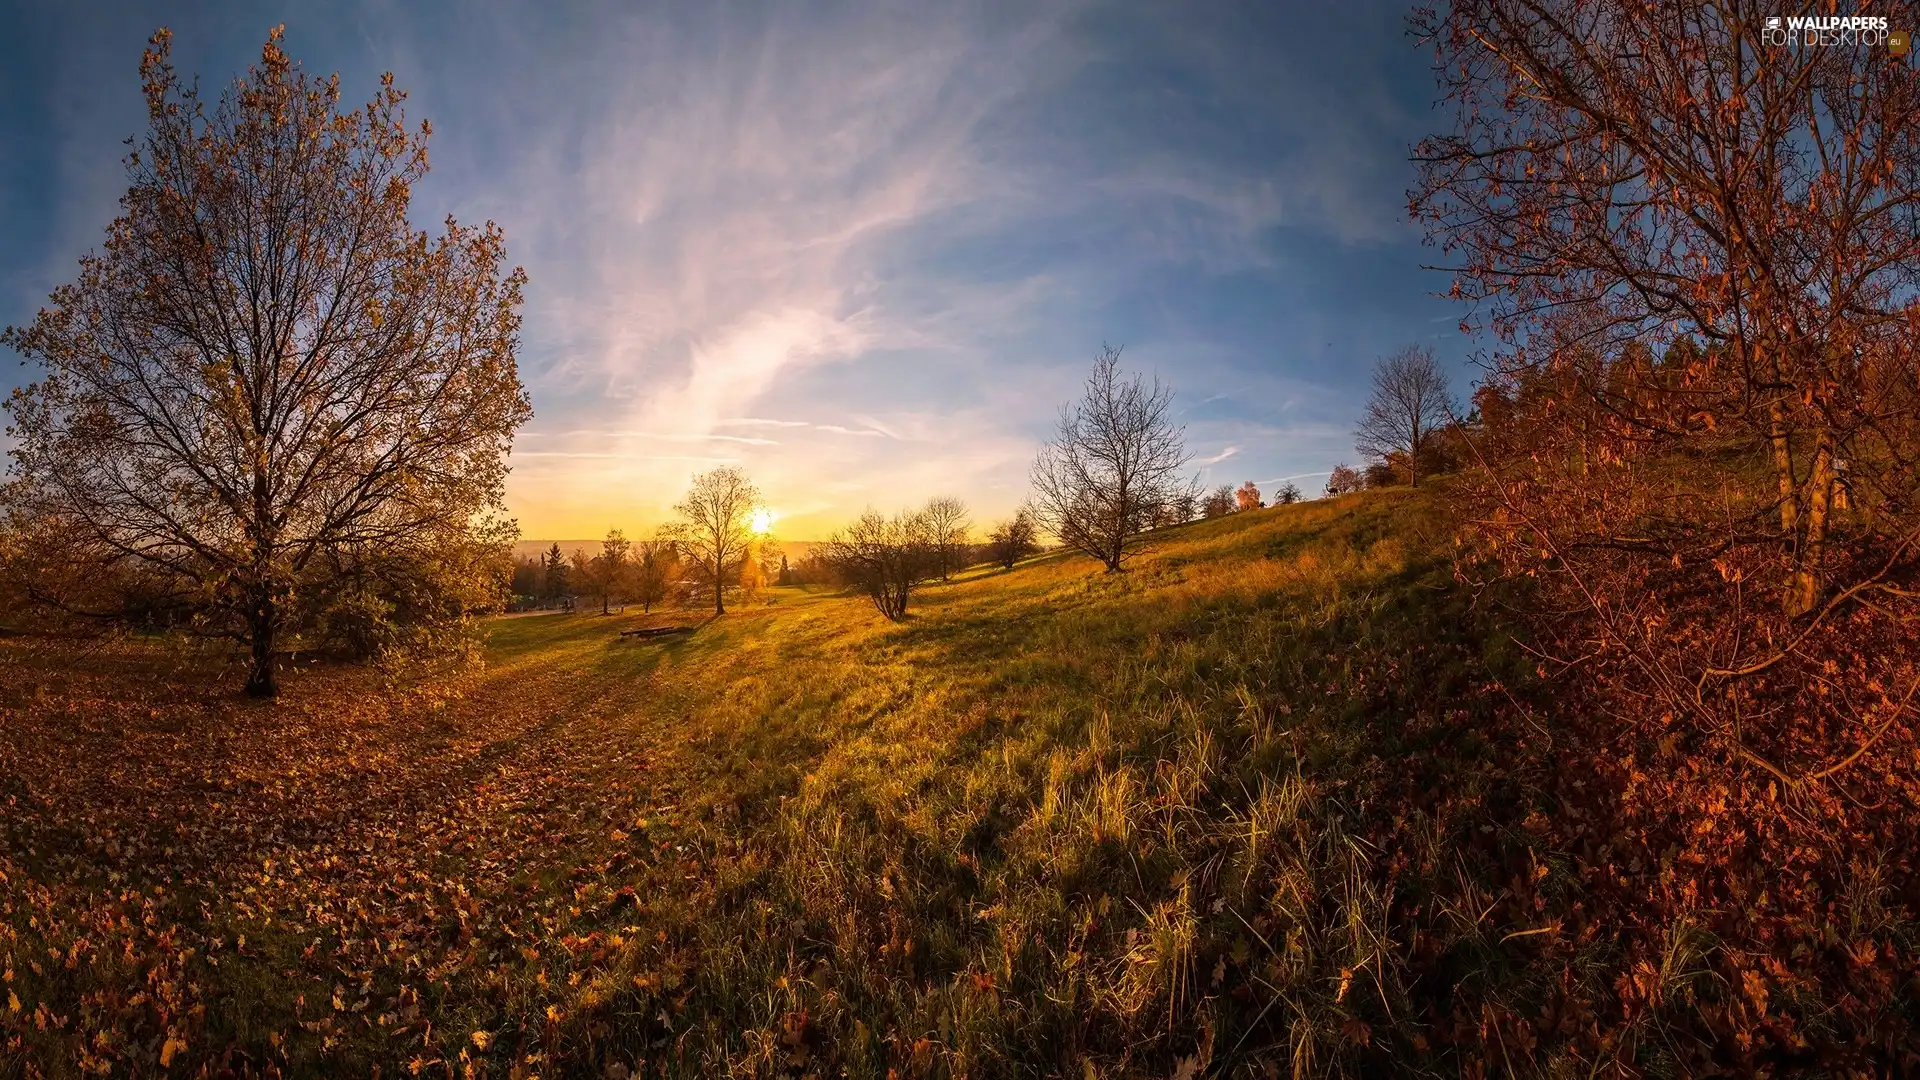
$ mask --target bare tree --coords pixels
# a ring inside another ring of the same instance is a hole
[[[1430,349],[1417,345],[1407,347],[1377,362],[1373,376],[1374,390],[1355,432],[1356,449],[1379,462],[1403,456],[1411,485],[1417,487],[1421,460],[1431,436],[1449,422],[1454,410],[1448,379]]]
[[[1009,570],[1022,558],[1038,550],[1037,535],[1038,529],[1031,513],[1025,506],[1016,512],[1014,517],[996,526],[990,533],[987,545],[988,553],[994,562]]]
[[[1302,493],[1298,485],[1289,480],[1283,483],[1276,493],[1274,500],[1274,505],[1291,505],[1300,502],[1302,498]]]
[[[1137,375],[1127,378],[1119,374],[1120,347],[1106,346],[1096,360],[1081,401],[1062,409],[1055,438],[1042,451],[1033,467],[1034,506],[1039,519],[1061,542],[1100,560],[1109,572],[1116,572],[1138,547],[1140,534],[1150,526],[1156,513],[1192,487],[1181,475],[1189,459],[1183,443],[1183,429],[1173,424],[1169,415],[1174,392],[1154,379],[1149,385]]]
[[[1206,518],[1214,518],[1228,515],[1236,512],[1238,505],[1234,489],[1229,485],[1220,485],[1207,494],[1202,502],[1201,513]]]
[[[249,695],[275,694],[274,653],[282,627],[334,587],[340,571],[421,533],[461,529],[499,511],[512,431],[531,414],[514,363],[524,274],[507,268],[501,230],[447,224],[436,240],[409,225],[409,194],[427,170],[426,123],[409,130],[392,77],[363,109],[341,112],[336,80],[308,77],[281,48],[276,28],[256,65],[209,107],[169,63],[169,33],[156,33],[142,61],[149,129],[126,160],[130,185],[102,252],[84,257],[77,281],[59,288],[31,327],[9,329],[1,341],[44,366],[45,376],[9,402],[17,444],[8,501],[15,516],[54,522],[76,556],[106,570],[135,567],[193,608],[196,628],[249,643]]]
[[[603,542],[602,552],[593,559],[592,565],[602,603],[602,615],[609,614],[611,605],[618,598],[623,602],[624,594],[629,582],[629,558],[632,546],[621,530],[612,529]]]
[[[936,534],[926,510],[899,513],[889,518],[869,508],[854,524],[830,538],[825,545],[825,556],[840,581],[865,589],[875,606],[886,617],[895,621],[905,616],[912,587],[938,573],[939,558]]]
[[[680,563],[677,545],[671,538],[658,537],[634,544],[632,585],[633,599],[643,605],[643,612],[649,612],[653,604],[662,602],[669,594],[671,583]]]
[[[726,586],[736,582],[751,550],[750,517],[762,500],[759,491],[740,469],[728,465],[694,477],[688,493],[675,508],[684,520],[677,537],[682,551],[713,591],[716,616],[725,613],[724,594]]]
[[[962,500],[948,496],[939,496],[929,500],[924,509],[935,549],[938,576],[945,582],[956,569],[961,569],[966,557],[971,525],[969,508]]]
[[[569,584],[569,595],[582,594],[590,597],[598,595],[601,585],[599,576],[596,572],[593,557],[589,556],[586,550],[577,548],[569,554],[566,579]],[[575,610],[569,599],[569,611]]]

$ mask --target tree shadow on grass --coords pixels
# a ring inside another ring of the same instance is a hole
[[[738,635],[727,632],[728,627],[721,616],[708,613],[703,619],[691,624],[691,632],[654,637],[624,637],[615,629],[609,629],[598,656],[593,662],[593,670],[598,675],[631,678],[648,678],[665,663],[671,662],[674,666],[702,661],[716,656],[738,640]],[[689,625],[676,621],[660,625]]]

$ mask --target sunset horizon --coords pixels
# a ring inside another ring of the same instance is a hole
[[[646,534],[665,521],[691,474],[737,464],[756,479],[789,539],[822,539],[862,512],[938,493],[964,499],[983,524],[1010,516],[1023,499],[1029,462],[1102,345],[1124,345],[1129,365],[1172,385],[1200,482],[1320,485],[1334,464],[1354,459],[1344,406],[1374,360],[1413,339],[1434,345],[1463,384],[1474,376],[1441,277],[1422,275],[1419,234],[1405,215],[1405,156],[1430,114],[1423,65],[1390,4],[1325,15],[1224,8],[1181,20],[1154,6],[1057,4],[886,17],[608,8],[581,22],[546,22],[499,10],[445,20],[351,5],[282,13],[106,6],[84,18],[49,7],[23,15],[8,68],[26,106],[0,122],[25,152],[2,178],[8,206],[47,199],[52,214],[7,216],[0,259],[0,323],[24,324],[85,252],[98,248],[119,192],[125,139],[140,127],[137,61],[146,39],[165,24],[180,62],[214,92],[258,59],[259,43],[277,23],[296,64],[317,77],[339,73],[343,106],[357,106],[393,71],[409,123],[431,120],[430,167],[413,201],[416,223],[498,221],[509,258],[529,273],[519,361],[534,415],[514,436],[505,504],[526,538]],[[525,84],[490,72],[546,71]],[[58,142],[37,135],[58,116]]]

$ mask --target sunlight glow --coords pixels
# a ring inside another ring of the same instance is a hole
[[[752,532],[757,535],[765,535],[771,531],[774,520],[774,516],[771,511],[765,508],[756,508],[752,513],[749,520],[749,526]]]

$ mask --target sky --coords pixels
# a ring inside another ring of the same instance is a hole
[[[1313,494],[1335,462],[1355,460],[1351,434],[1375,359],[1411,343],[1434,348],[1464,395],[1474,370],[1436,257],[1406,216],[1410,145],[1441,123],[1427,55],[1403,33],[1404,4],[1061,2],[858,4],[359,2],[0,2],[0,324],[24,323],[102,237],[125,187],[124,142],[145,124],[137,69],[144,41],[162,24],[174,30],[174,63],[211,91],[246,70],[273,24],[286,25],[285,48],[309,71],[340,74],[346,104],[370,99],[384,70],[409,92],[408,117],[432,120],[432,174],[413,193],[416,222],[497,220],[528,277],[519,367],[536,415],[516,436],[506,502],[528,538],[591,538],[614,526],[640,536],[667,518],[692,473],[734,463],[757,481],[784,538],[817,539],[869,506],[888,512],[941,493],[966,499],[981,525],[1009,514],[1025,496],[1030,463],[1105,342],[1124,346],[1124,366],[1170,383],[1195,471],[1207,485],[1293,481]],[[33,367],[0,355],[0,390],[34,379]]]

